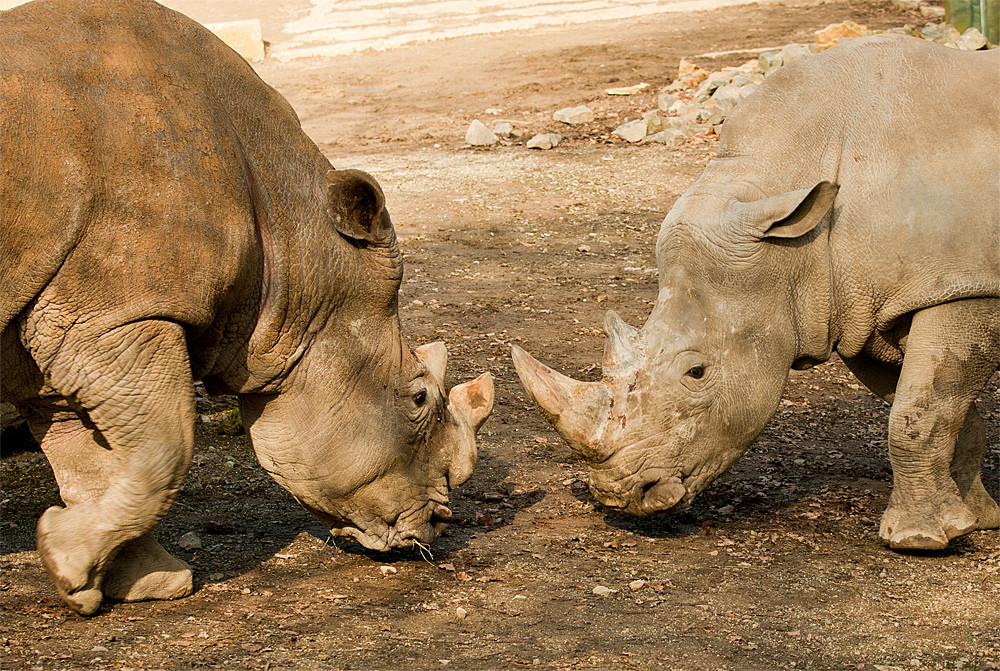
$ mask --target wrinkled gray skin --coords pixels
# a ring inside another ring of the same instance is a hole
[[[126,600],[181,597],[193,589],[190,568],[164,551],[150,533],[174,501],[191,458],[195,410],[192,380],[203,379],[210,392],[238,394],[244,421],[261,464],[303,505],[338,532],[378,550],[434,541],[447,524],[448,490],[469,478],[476,460],[475,433],[492,409],[493,391],[489,374],[445,392],[445,346],[439,342],[411,350],[401,335],[396,302],[403,264],[381,190],[373,178],[359,171],[334,169],[301,130],[293,109],[229,48],[194,21],[146,0],[37,1],[0,14],[0,253],[3,401],[13,402],[28,420],[53,468],[65,506],[47,509],[38,522],[38,551],[66,604],[84,615],[95,612],[105,595]]]
[[[638,332],[609,312],[602,382],[582,384],[556,373],[515,347],[513,359],[524,386],[547,418],[589,463],[591,492],[606,505],[640,515],[682,508],[743,454],[776,410],[790,369],[808,368],[837,352],[862,382],[891,404],[889,442],[895,484],[879,533],[893,549],[939,549],[962,533],[1000,526],[1000,511],[979,480],[986,432],[974,402],[1000,361],[1000,51],[963,53],[909,37],[880,36],[847,41],[820,55],[782,68],[726,119],[717,156],[665,217],[658,237],[659,295],[645,326]]]

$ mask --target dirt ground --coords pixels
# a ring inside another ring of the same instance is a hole
[[[606,511],[588,495],[585,467],[525,399],[509,360],[509,345],[516,342],[561,371],[591,380],[599,375],[603,312],[612,307],[634,326],[643,323],[656,292],[654,237],[664,213],[715,152],[711,137],[677,148],[625,145],[607,135],[618,124],[654,107],[655,89],[670,82],[681,57],[809,40],[814,30],[848,18],[876,28],[923,22],[918,15],[864,1],[806,6],[762,5],[617,23],[463,39],[323,61],[260,65],[259,72],[300,110],[304,127],[337,166],[366,168],[382,182],[407,261],[400,311],[411,344],[443,339],[450,349],[449,385],[489,369],[497,382],[496,410],[480,432],[480,460],[473,478],[451,496],[457,520],[427,556],[414,552],[372,553],[344,540],[335,540],[258,467],[243,436],[223,435],[218,420],[233,400],[200,398],[196,456],[181,496],[156,533],[166,548],[195,567],[197,592],[178,602],[107,604],[90,620],[74,615],[59,601],[34,552],[34,523],[47,506],[60,502],[50,468],[38,452],[8,453],[2,463],[2,537],[0,541],[0,667],[7,669],[150,668],[297,669],[672,669],[676,670],[867,669],[1000,669],[1000,532],[977,532],[955,542],[946,553],[894,554],[879,543],[876,528],[892,482],[886,444],[888,407],[865,390],[838,361],[793,374],[778,414],[747,455],[682,513],[637,519]],[[979,401],[990,433],[984,481],[994,496],[1000,495],[1000,375]],[[470,119],[513,121],[518,134],[511,144],[478,151],[462,145]],[[588,103],[599,115],[586,129],[556,128],[551,111]],[[563,133],[565,142],[547,153],[523,148],[528,136],[550,130]],[[605,87],[652,83],[651,92],[625,98],[605,96]],[[710,69],[742,63],[746,55],[695,59]],[[201,536],[203,549],[185,552],[176,543],[189,530]]]

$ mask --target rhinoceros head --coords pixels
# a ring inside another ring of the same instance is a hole
[[[372,177],[359,171],[330,171],[327,219],[336,230],[327,253],[304,258],[302,296],[288,290],[287,311],[309,312],[307,334],[301,334],[294,352],[283,346],[284,358],[295,362],[273,393],[241,395],[241,408],[259,462],[305,507],[330,526],[335,534],[353,537],[368,548],[380,550],[435,541],[451,518],[447,492],[469,478],[476,461],[475,433],[492,411],[493,385],[489,373],[446,391],[445,384],[447,353],[444,343],[433,343],[412,349],[401,335],[397,304],[402,265],[393,227],[384,208],[382,191]],[[280,344],[285,332],[273,336]]]
[[[516,370],[530,397],[568,443],[588,461],[590,490],[604,505],[639,515],[686,507],[695,495],[733,464],[760,432],[778,404],[790,368],[813,343],[800,342],[811,337],[801,322],[799,292],[815,295],[808,287],[822,286],[830,270],[818,256],[798,248],[810,245],[818,236],[809,234],[826,217],[838,189],[823,181],[813,188],[755,200],[699,189],[697,184],[677,202],[663,223],[657,245],[660,279],[656,305],[642,330],[630,327],[611,310],[604,321],[606,338],[601,382],[578,382],[547,368],[516,346],[512,353]],[[810,319],[822,325],[816,340],[820,349],[828,347],[823,316],[830,313],[825,294]]]

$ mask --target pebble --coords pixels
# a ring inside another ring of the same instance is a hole
[[[647,136],[643,141],[646,142],[656,142],[664,144],[668,146],[678,146],[682,145],[687,141],[688,137],[684,131],[677,129],[667,129]]]
[[[467,612],[462,606],[457,607],[455,612],[457,619],[462,620],[466,619],[467,615]]]
[[[639,579],[630,582],[628,586],[629,586],[630,590],[634,591],[638,591],[642,589],[647,585],[647,581]]]
[[[759,65],[765,76],[768,76],[781,67],[783,63],[781,52],[780,50],[763,52],[759,57]]]
[[[496,124],[492,130],[493,133],[498,136],[505,136],[509,135],[513,133],[513,125],[509,122],[501,122]]]
[[[612,95],[625,96],[640,92],[650,87],[648,83],[643,82],[632,86],[612,88],[606,90],[606,95]]]
[[[677,97],[668,92],[664,91],[657,95],[656,102],[657,100],[657,108],[662,111],[668,111],[673,104],[677,101]]]
[[[591,122],[594,118],[594,113],[588,106],[576,106],[578,107],[564,108],[557,111],[553,114],[553,120],[569,124],[573,124]]]
[[[396,568],[391,566],[384,565],[379,567],[382,574],[385,577],[391,574],[395,574],[398,572]]]
[[[711,99],[714,104],[716,110],[719,110],[724,116],[729,114],[731,111],[742,98],[741,88],[733,85],[726,85],[716,89]]]
[[[638,142],[645,138],[647,133],[647,122],[643,119],[628,122],[616,128],[612,133],[632,143]]]
[[[929,24],[920,31],[922,37],[933,41],[940,44],[946,44],[950,42],[954,42],[961,37],[961,33],[954,27],[949,24],[941,23],[939,24]]]
[[[918,10],[922,1],[923,0],[894,0],[893,3],[895,6],[901,9],[912,11]]]
[[[664,120],[659,116],[657,111],[653,110],[643,115],[643,119],[647,122],[646,133],[648,135],[655,134],[665,129]]]
[[[473,120],[469,127],[465,136],[465,140],[469,145],[476,146],[486,146],[494,144],[498,141],[498,137],[481,122],[478,120]]]
[[[601,585],[597,585],[592,589],[593,594],[600,596],[606,596],[617,593],[619,590],[609,588]]]
[[[526,147],[535,149],[548,150],[558,145],[562,137],[555,133],[540,133],[531,138],[527,143]]]
[[[202,549],[203,545],[201,540],[195,532],[191,531],[184,534],[177,540],[177,545],[187,551]]]
[[[967,51],[983,49],[988,43],[986,38],[980,31],[974,27],[970,27],[955,41],[955,45],[958,49]]]
[[[824,50],[831,47],[837,43],[840,39],[861,37],[867,33],[867,27],[851,21],[845,21],[838,24],[831,24],[820,30],[815,32],[815,43],[820,50]]]
[[[926,18],[944,18],[945,14],[945,9],[944,7],[928,5],[921,5],[919,9],[921,15]]]
[[[812,45],[793,43],[783,47],[780,52],[783,65],[805,58],[812,55],[818,51],[818,46]]]

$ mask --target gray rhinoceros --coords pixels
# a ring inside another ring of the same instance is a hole
[[[790,371],[828,360],[835,349],[863,384],[890,403],[889,449],[895,484],[879,532],[893,549],[945,548],[950,539],[977,529],[1000,526],[1000,510],[979,479],[985,448],[984,426],[974,402],[1000,361],[1000,51],[961,52],[907,37],[887,35],[847,41],[817,56],[784,67],[736,108],[723,127],[718,154],[666,215],[657,240],[659,291],[654,309],[640,332],[609,311],[602,382],[582,383],[556,373],[515,347],[513,360],[527,392],[570,445],[589,461],[590,490],[605,505],[639,515],[681,508],[740,457],[774,414]]]
[[[493,389],[489,374],[445,392],[446,347],[439,342],[411,350],[401,335],[397,303],[403,263],[381,189],[372,177],[357,170],[335,170],[303,132],[291,106],[230,49],[196,22],[147,0],[40,0],[0,14],[0,171],[0,253],[3,395],[25,414],[55,472],[65,508],[53,506],[39,518],[38,551],[61,596],[77,613],[93,614],[106,595],[121,599],[177,598],[192,591],[189,566],[167,554],[150,533],[174,501],[191,458],[195,415],[193,380],[201,379],[212,393],[236,393],[259,461],[301,504],[338,532],[377,550],[435,540],[449,520],[448,491],[468,478],[476,461],[475,433],[492,409]]]

